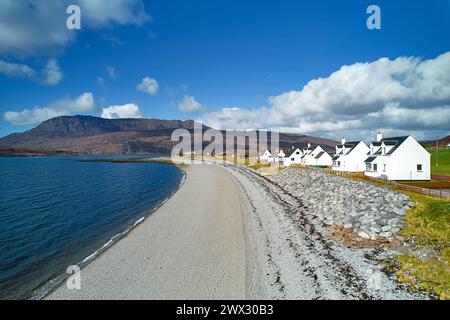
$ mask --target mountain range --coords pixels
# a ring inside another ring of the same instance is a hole
[[[171,141],[171,135],[174,129],[185,129],[190,132],[194,132],[194,120],[188,120],[132,119],[107,119],[90,116],[63,116],[50,119],[32,129],[22,133],[14,133],[0,139],[0,153],[7,156],[21,153],[25,155],[36,153],[37,155],[46,154],[135,154],[160,153],[170,153],[175,143]],[[332,140],[299,134],[279,133],[280,147],[286,150],[293,146],[303,148],[309,144],[320,145],[327,151],[332,151],[337,142]],[[204,130],[210,128],[206,126],[202,126]],[[210,143],[205,141],[204,145]]]

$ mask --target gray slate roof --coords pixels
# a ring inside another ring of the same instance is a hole
[[[368,157],[365,161],[365,163],[369,163],[373,162],[376,158],[375,156],[371,156],[373,157]]]
[[[344,154],[348,154],[362,141],[349,141],[351,142],[346,142],[343,146],[342,144],[337,146],[339,148],[345,147],[346,148],[350,148],[350,150],[346,153]]]
[[[315,158],[315,159],[319,159],[325,152],[323,152],[323,151],[319,153]]]
[[[390,155],[410,136],[402,136],[398,137],[393,137],[385,138],[378,142],[373,142],[371,143],[374,145],[377,143],[379,143],[380,146],[383,141],[384,143],[384,144],[389,146],[393,146],[393,148],[385,155]],[[381,154],[381,150],[380,153],[374,153],[377,154]]]

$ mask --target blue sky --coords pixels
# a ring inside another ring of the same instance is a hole
[[[181,1],[145,1],[137,0],[113,1],[102,10],[102,0],[96,0],[100,6],[87,6],[85,0],[64,1],[59,5],[38,9],[39,4],[47,1],[26,1],[12,6],[8,0],[0,0],[0,35],[15,29],[14,41],[0,37],[0,136],[30,128],[51,115],[70,114],[89,114],[108,117],[137,116],[172,119],[198,119],[216,127],[248,129],[253,128],[279,128],[283,131],[300,132],[339,139],[343,135],[353,138],[366,138],[380,129],[389,134],[413,134],[420,139],[432,139],[450,134],[450,94],[444,88],[450,85],[450,76],[436,76],[443,70],[450,70],[450,56],[445,55],[450,49],[450,4],[447,0],[420,1],[253,1],[209,0]],[[82,31],[65,30],[65,7],[77,2],[81,9]],[[382,30],[368,30],[366,26],[366,9],[371,3],[381,7]],[[145,92],[136,89],[144,78],[152,79],[153,90]],[[304,87],[309,81],[322,78],[309,89]],[[350,68],[332,76],[346,64]],[[356,63],[366,63],[361,69]],[[378,61],[387,56],[388,61]]]

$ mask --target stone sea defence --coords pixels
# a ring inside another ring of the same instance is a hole
[[[379,236],[391,240],[404,225],[404,216],[407,210],[414,206],[407,196],[387,188],[379,187],[367,182],[354,179],[349,179],[331,175],[321,171],[312,169],[300,169],[288,168],[270,178],[275,182],[294,195],[300,198],[309,209],[309,214],[317,218],[327,225],[336,225],[354,229],[361,238],[376,240]]]

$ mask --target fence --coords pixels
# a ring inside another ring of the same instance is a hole
[[[323,169],[323,171],[333,175],[345,177],[350,178],[359,178],[371,181],[390,185],[399,190],[407,191],[424,195],[436,197],[446,199],[450,199],[450,190],[432,189],[402,184],[392,181],[367,176],[362,172],[347,172],[335,171],[330,168]],[[448,176],[437,176],[444,179],[439,181],[450,181]],[[436,175],[432,175],[432,180],[437,180]]]
[[[446,176],[437,174],[431,174],[431,179],[434,180],[439,181],[443,181],[450,182],[450,176]]]
[[[394,186],[398,189],[412,192],[425,195],[430,196],[441,198],[446,198],[450,199],[450,191],[448,191],[440,189],[435,190],[433,189],[425,188],[414,186],[402,184],[395,183],[396,184]]]

